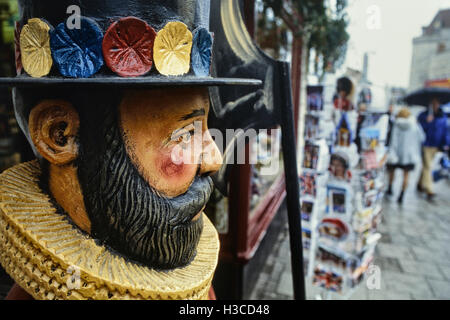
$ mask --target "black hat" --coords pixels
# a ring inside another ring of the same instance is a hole
[[[209,31],[209,14],[210,0],[22,0],[18,0],[19,6],[20,18],[16,26],[16,49],[18,76],[11,78],[0,78],[0,85],[18,87],[42,85],[58,85],[83,86],[87,85],[148,87],[157,86],[182,86],[261,85],[261,80],[234,78],[214,78],[209,75],[212,51],[213,36]]]

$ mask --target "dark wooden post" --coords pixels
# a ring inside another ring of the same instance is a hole
[[[300,110],[301,92],[302,78],[301,80],[302,72],[302,64],[303,42],[301,37],[294,35],[292,46],[291,71],[292,94],[293,98],[293,107],[295,123],[295,131],[297,134],[298,128],[298,122]]]
[[[285,99],[281,106],[282,147],[286,181],[286,199],[288,215],[292,273],[294,294],[294,300],[306,300],[304,276],[303,255],[301,225],[299,193],[300,195],[297,166],[296,147],[296,140],[294,120],[293,115],[294,113],[292,99],[292,93],[288,83],[284,83],[283,88],[286,92],[282,95]],[[289,68],[287,63],[279,62],[284,74],[289,75]]]

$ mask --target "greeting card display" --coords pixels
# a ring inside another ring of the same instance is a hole
[[[340,120],[336,128],[336,138],[335,145],[339,146],[348,147],[349,147],[353,140],[353,134],[351,124],[348,117],[347,113],[342,113],[341,119]]]
[[[355,230],[358,230],[357,234],[355,246],[355,249],[360,252],[367,248],[371,246],[378,241],[381,236],[376,230],[377,226],[380,221],[381,217],[381,210],[376,211],[371,211],[370,220],[366,220],[367,224],[361,224],[359,225],[355,224]],[[378,212],[375,215],[374,212]],[[373,209],[368,209],[371,210]],[[358,229],[357,228],[358,225]]]
[[[349,159],[346,153],[340,152],[336,152],[331,155],[329,169],[330,174],[332,178],[339,180],[345,180],[349,181],[351,178],[351,173],[349,169],[350,165]]]
[[[352,207],[351,202],[351,189],[349,185],[338,185],[331,184],[327,185],[326,208],[326,215],[334,215],[342,217],[347,216],[352,213],[351,212]]]
[[[307,90],[308,96],[308,113],[305,117],[305,127],[304,134],[306,138],[301,160],[302,168],[300,178],[300,202],[302,225],[302,234],[304,255],[304,263],[305,273],[311,274],[313,265],[309,262],[314,260],[315,237],[316,229],[320,216],[323,212],[323,207],[325,200],[325,187],[328,175],[327,171],[329,163],[329,147],[326,140],[321,137],[321,126],[324,108],[323,90],[323,86],[309,86]]]
[[[362,156],[358,153],[358,149],[356,144],[351,142],[350,146],[332,146],[331,149],[332,150],[331,154],[339,154],[339,156],[344,157],[347,163],[347,159],[348,161],[348,168],[351,173],[357,167],[360,162]]]
[[[347,259],[343,253],[343,252],[334,251],[333,249],[328,247],[324,245],[320,245],[318,248],[317,257],[317,262],[321,264],[323,265],[321,266],[327,266],[336,270],[344,271],[347,267],[348,263],[347,264]]]
[[[320,132],[320,126],[319,128],[320,119],[318,116],[314,115],[306,115],[305,118],[305,138],[308,139],[312,139],[319,138]]]
[[[316,171],[319,158],[320,148],[321,147],[310,142],[306,142],[304,149],[303,164],[303,168],[314,169]]]
[[[307,114],[305,118],[305,141],[301,163],[302,173],[300,177],[301,195],[300,201],[305,265],[307,264],[307,275],[313,284],[329,292],[334,292],[344,295],[351,293],[351,289],[361,283],[373,259],[375,248],[380,236],[376,231],[381,219],[384,178],[382,161],[385,150],[384,144],[387,128],[384,115],[368,111],[373,100],[371,88],[367,86],[361,89],[357,101],[359,110],[355,110],[352,99],[354,84],[345,77],[338,79],[337,92],[328,104],[322,96],[332,96],[326,93],[327,87],[309,86],[307,90],[308,98]]]
[[[336,272],[330,270],[326,268],[319,264],[314,270],[313,284],[315,285],[334,292],[341,292],[343,284],[343,276]]]
[[[365,129],[370,131],[375,130],[371,134],[375,134],[374,132],[378,129],[378,138],[380,143],[385,143],[387,136],[387,132],[389,120],[389,116],[385,113],[375,112],[364,112],[364,119],[360,126],[361,126],[361,133]]]
[[[375,150],[376,147],[378,147],[380,139],[380,131],[378,128],[368,127],[370,128],[365,128],[360,131],[361,146],[362,150]]]
[[[319,234],[320,240],[324,239],[328,239],[334,242],[338,242],[345,241],[349,234],[349,228],[347,224],[343,220],[336,218],[324,218],[318,227]]]
[[[311,230],[306,228],[302,228],[302,244],[304,249],[310,249],[311,243]]]
[[[300,185],[301,193],[305,195],[310,195],[315,198],[317,192],[316,183],[317,174],[313,173],[305,172],[300,176]]]
[[[307,101],[308,111],[323,111],[324,107],[323,94],[323,86],[307,86]]]
[[[303,155],[302,168],[306,169],[310,172],[324,173],[327,169],[329,164],[329,150],[327,145],[325,139],[318,139],[314,140],[309,140],[305,142],[304,150]]]
[[[322,245],[319,245],[317,251],[313,276],[312,282],[315,285],[331,291],[340,293],[343,291],[345,283],[345,278],[347,270],[348,260],[342,252],[336,252]]]
[[[307,222],[311,221],[311,216],[313,212],[314,207],[314,203],[313,201],[303,200],[301,202],[301,219]]]
[[[369,171],[364,171],[360,176],[360,182],[363,192],[367,192],[371,190],[375,190],[376,186],[376,182],[377,176],[376,170],[367,170]]]
[[[347,98],[344,98],[340,96],[337,94],[336,93],[333,97],[333,104],[335,109],[338,110],[346,112],[346,111],[350,111],[354,109],[354,106],[351,100]]]
[[[378,190],[371,190],[363,194],[363,208],[365,209],[370,208],[374,208],[379,194],[377,191]]]
[[[353,226],[356,232],[362,233],[370,229],[372,229],[373,223],[373,219],[374,209],[370,208],[363,210],[359,210],[355,215]]]
[[[364,170],[371,170],[376,169],[379,167],[379,163],[377,159],[377,155],[375,151],[374,150],[370,150],[368,151],[364,151],[362,155],[362,159],[363,167]]]
[[[360,254],[360,255],[354,258],[350,266],[350,273],[348,277],[348,284],[349,288],[353,288],[361,283],[370,266],[371,266],[374,259],[374,254],[376,242],[379,238],[371,245],[365,248]]]

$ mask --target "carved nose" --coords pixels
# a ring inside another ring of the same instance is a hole
[[[223,160],[222,155],[213,139],[212,138],[209,132],[206,132],[204,138],[203,145],[202,162],[200,168],[200,174],[209,176],[213,174],[219,170],[223,164]]]

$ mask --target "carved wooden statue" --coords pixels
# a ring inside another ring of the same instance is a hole
[[[19,0],[20,14],[16,32],[17,77],[0,79],[0,84],[13,87],[14,106],[18,122],[36,154],[37,160],[14,167],[0,175],[0,262],[17,284],[35,299],[206,299],[217,262],[219,246],[216,230],[202,211],[214,189],[210,175],[219,169],[222,163],[221,155],[208,131],[207,118],[210,110],[208,87],[220,85],[258,85],[260,81],[234,78],[213,78],[209,76],[213,37],[209,31],[209,1],[197,0],[122,0],[118,1],[88,0]]]

